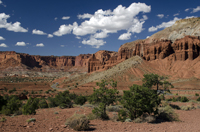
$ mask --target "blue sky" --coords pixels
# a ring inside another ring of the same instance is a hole
[[[13,51],[35,55],[76,56],[80,54],[94,53],[100,50],[118,51],[120,45],[139,39],[143,39],[169,26],[173,25],[176,20],[192,17],[200,17],[200,0],[167,0],[163,1],[159,0],[139,0],[141,1],[132,0],[57,0],[0,0],[0,51]]]

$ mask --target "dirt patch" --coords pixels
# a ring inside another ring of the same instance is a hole
[[[75,131],[65,126],[66,119],[76,113],[77,114],[83,114],[87,115],[87,114],[91,113],[92,108],[83,107],[83,108],[78,107],[74,108],[66,109],[62,109],[55,107],[57,108],[38,109],[36,115],[27,115],[29,116],[22,115],[11,117],[0,115],[0,118],[5,117],[7,120],[4,122],[0,122],[0,131],[3,132],[19,132],[17,131],[26,132],[31,132],[36,131],[40,132],[49,131],[58,131],[63,132],[68,131],[70,132]],[[114,122],[110,120],[109,121],[105,121],[94,119],[96,120],[91,120],[90,125],[90,130],[100,132],[100,131],[105,132],[115,131],[118,132],[126,131],[130,132],[134,131],[145,132],[151,131],[158,132],[162,131],[175,132],[179,131],[184,132],[192,131],[195,132],[200,131],[200,125],[199,127],[200,118],[195,118],[200,116],[200,109],[195,109],[197,110],[186,111],[180,110],[176,110],[174,111],[178,114],[181,121],[179,122],[164,122],[156,124],[146,123],[118,122]],[[35,118],[36,120],[35,122],[27,123],[26,119],[27,120],[31,118]],[[109,115],[113,115],[115,113],[111,112],[110,111]]]

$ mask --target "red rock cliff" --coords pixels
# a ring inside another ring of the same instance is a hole
[[[127,43],[123,45],[119,48],[118,53],[111,57],[109,53],[100,51],[102,52],[97,53],[89,60],[88,71],[89,72],[97,71],[102,69],[105,70],[123,61],[124,60],[137,55],[143,57],[144,60],[150,61],[158,59],[163,59],[169,56],[171,57],[170,59],[183,61],[187,59],[193,60],[193,59],[197,58],[200,54],[200,37],[194,36],[185,36],[184,38],[180,39],[178,39],[173,42],[170,40],[165,40],[155,39],[150,42],[148,39],[144,40],[138,40],[133,42]]]

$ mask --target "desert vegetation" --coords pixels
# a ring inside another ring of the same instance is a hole
[[[102,120],[110,120],[116,122],[123,122],[144,123],[142,122],[155,123],[176,121],[180,121],[178,114],[176,114],[175,110],[180,110],[187,111],[197,109],[199,108],[199,106],[195,106],[194,103],[198,104],[200,98],[198,94],[193,95],[199,98],[196,100],[190,100],[189,97],[176,95],[177,97],[168,98],[166,93],[170,93],[170,88],[173,88],[173,85],[166,80],[167,78],[153,74],[144,74],[143,85],[138,85],[134,84],[128,88],[130,90],[124,90],[123,94],[119,94],[119,92],[117,89],[117,81],[111,80],[104,80],[96,83],[96,88],[93,89],[93,94],[87,96],[81,95],[76,94],[67,90],[60,92],[56,90],[39,91],[50,95],[54,92],[54,96],[44,97],[37,97],[33,98],[31,97],[27,100],[20,100],[19,96],[13,95],[8,95],[0,96],[0,104],[1,122],[6,122],[7,116],[13,117],[21,115],[34,115],[40,110],[59,108],[57,111],[52,112],[56,117],[56,119],[59,119],[60,111],[66,109],[79,108],[79,110],[74,112],[70,117],[66,118],[65,125],[67,127],[77,131],[82,130],[90,130],[90,122],[95,119]],[[33,122],[37,122],[37,119],[32,117],[26,120],[29,123]],[[92,111],[90,113],[84,114],[83,113],[77,114],[81,111],[85,112],[86,109],[90,109]],[[29,93],[28,91],[24,90],[23,92],[25,95],[30,94],[37,94],[34,91]],[[190,104],[182,105],[172,104],[177,102],[184,103],[192,102]],[[6,93],[7,89],[5,86],[4,90]],[[15,92],[16,89],[10,89]]]

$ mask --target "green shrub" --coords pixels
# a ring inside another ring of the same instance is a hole
[[[106,110],[110,112],[118,112],[124,107],[121,105],[113,105],[115,106],[110,106],[106,107]]]
[[[98,118],[95,114],[91,113],[87,115],[87,117],[89,120],[93,120]]]
[[[82,105],[87,101],[87,98],[84,96],[81,95],[79,96],[74,100],[75,104]]]
[[[195,96],[199,96],[199,94],[197,93],[195,93]]]
[[[23,92],[25,95],[29,94],[29,92],[25,90],[23,90]]]
[[[160,99],[163,100],[165,100],[165,96],[162,94],[161,96],[160,94]]]
[[[172,98],[168,98],[170,99],[166,99],[166,101],[172,101]]]
[[[174,96],[172,99],[173,102],[176,102],[177,100]]]
[[[200,97],[196,99],[198,100],[196,101],[200,101]]]
[[[6,115],[14,114],[15,111],[18,111],[22,104],[18,97],[16,96],[10,96],[6,104],[6,106],[5,104],[2,108],[2,113]]]
[[[35,94],[35,93],[32,89],[31,94]]]
[[[99,118],[104,120],[108,120],[109,118],[109,117],[106,112],[104,114],[104,110],[105,106],[103,103],[100,103],[98,107],[94,107],[94,109],[92,111],[93,115],[94,114]]]
[[[164,107],[160,107],[158,113],[159,113],[157,117],[157,120],[164,121],[179,121],[178,115],[175,113],[171,106],[168,105]]]
[[[48,97],[47,101],[48,103],[48,107],[50,108],[59,106],[56,104],[55,98],[49,97]]]
[[[22,109],[22,113],[25,115],[36,114],[36,111],[34,110],[38,109],[38,106],[39,100],[40,99],[36,98],[35,99],[30,97],[27,102],[23,107]]]
[[[82,107],[94,108],[94,105],[90,104],[84,104]]]
[[[185,97],[181,97],[181,102],[188,102],[190,100],[188,98],[184,96]]]
[[[4,90],[6,93],[8,89],[5,87],[4,86]]]
[[[149,89],[149,88],[143,86],[135,85],[135,84],[129,88],[131,89],[127,91],[124,91],[124,93],[121,101],[120,101],[123,106],[128,110],[128,117],[132,120],[141,116],[145,113],[148,113],[150,116],[153,112],[154,115],[158,114],[158,107],[161,102],[160,98],[157,94],[157,91]],[[125,119],[125,118],[126,117],[122,118]]]
[[[33,122],[37,121],[36,120],[35,118],[31,118],[27,120],[28,123]]]
[[[142,116],[135,119],[134,122],[137,123],[145,123],[143,122],[152,123],[156,121],[156,120],[155,116],[150,115],[146,114],[143,114]]]
[[[7,102],[4,98],[4,97],[0,95],[0,111],[1,111],[3,106],[7,104]]]
[[[89,122],[90,122],[86,116],[84,115],[80,115],[76,114],[67,119],[65,124],[71,128],[77,131],[84,131],[89,129]]]
[[[188,105],[186,106],[181,106],[181,110],[190,111],[188,110],[197,109],[192,105]]]
[[[181,97],[180,96],[176,98],[177,101],[181,101]]]
[[[118,113],[118,115],[119,121],[123,122],[127,119],[128,115],[128,111],[125,109],[121,109]]]
[[[18,108],[20,109],[14,112],[14,116],[18,115],[22,115],[22,108]]]
[[[11,90],[9,90],[8,93],[10,94],[14,91]]]
[[[172,104],[168,104],[174,109],[180,110],[181,109],[178,105]]]
[[[5,122],[7,119],[4,117],[2,117],[0,121],[1,122]]]
[[[66,93],[69,97],[71,100],[74,100],[79,96],[74,93],[70,93],[68,94]]]
[[[48,105],[45,99],[44,98],[40,100],[38,104],[39,108],[48,108]]]
[[[56,95],[55,98],[56,105],[60,107],[61,108],[71,108],[72,107],[72,103],[70,98],[68,97],[69,93],[69,91],[63,91],[65,92],[61,92]]]

